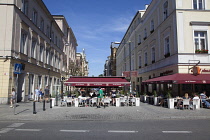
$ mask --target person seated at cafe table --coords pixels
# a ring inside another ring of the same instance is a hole
[[[193,100],[196,100],[201,99],[199,97],[196,93],[192,93],[193,97],[190,101],[190,109],[193,109]]]
[[[191,99],[188,94],[189,93],[185,93],[184,97],[179,99],[177,103],[177,108],[182,108],[183,104],[182,106],[183,102],[183,99],[190,99],[191,101]]]
[[[206,96],[206,91],[202,91],[204,92],[200,94],[200,98],[203,103],[204,103],[206,107],[210,109],[210,103],[205,99],[209,98]]]

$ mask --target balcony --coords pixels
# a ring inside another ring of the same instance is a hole
[[[198,54],[207,54],[208,52],[208,50],[204,50],[199,49],[195,50],[195,53]]]
[[[170,56],[170,53],[167,53],[164,55],[166,59],[168,57]]]

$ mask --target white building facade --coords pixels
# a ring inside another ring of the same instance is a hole
[[[179,85],[181,84],[174,85],[158,84],[142,84],[146,80],[167,75],[172,75],[177,73],[184,74],[192,74],[191,67],[197,65],[201,70],[201,74],[209,74],[210,70],[210,55],[209,48],[210,36],[209,32],[210,28],[210,18],[206,18],[210,16],[210,0],[153,0],[149,6],[144,10],[137,12],[121,42],[121,43],[117,52],[117,75],[120,75],[124,72],[131,72],[128,76],[131,80],[132,86],[132,90],[136,90],[139,92],[152,92],[154,89],[160,92],[164,90],[166,86],[170,86],[173,90],[175,95],[179,95],[183,92],[188,92],[192,91],[192,87],[189,85]],[[196,92],[209,89],[209,84],[203,84],[201,85],[196,85]],[[132,74],[132,72],[137,72],[137,76]]]

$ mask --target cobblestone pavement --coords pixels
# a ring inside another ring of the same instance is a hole
[[[210,119],[210,109],[201,108],[200,110],[186,110],[170,109],[157,106],[150,105],[146,103],[140,103],[139,107],[132,106],[118,107],[110,106],[105,108],[87,107],[64,107],[56,106],[50,109],[50,104],[46,102],[46,109],[47,110],[43,111],[43,103],[36,102],[36,114],[33,114],[33,102],[29,102],[25,103],[19,103],[14,112],[14,108],[10,108],[9,105],[0,105],[0,121],[9,120],[143,120],[148,119],[146,120],[153,119],[151,120],[158,119]]]

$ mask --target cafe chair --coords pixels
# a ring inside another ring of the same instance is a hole
[[[103,98],[103,102],[105,106],[106,103],[108,107],[110,104],[110,98],[106,97],[107,98]]]
[[[68,105],[72,106],[73,101],[72,97],[67,97],[66,100],[66,108]]]
[[[97,97],[95,97],[91,99],[91,105],[93,108],[94,104],[97,105]]]
[[[183,108],[184,110],[186,105],[189,110],[190,108],[190,99],[183,99],[183,103],[182,106],[183,104]]]
[[[125,106],[127,103],[127,97],[120,97],[120,104],[121,106]]]
[[[200,107],[200,99],[193,99],[193,111],[195,109],[199,109]]]
[[[68,96],[64,96],[63,99],[62,101],[61,99],[61,108],[63,106],[67,106],[67,101],[66,103],[67,97]]]
[[[79,107],[83,107],[85,104],[85,100],[84,100],[80,98],[78,98],[79,106]]]
[[[130,100],[130,104],[131,106],[135,106],[136,100],[136,98],[131,98]]]

